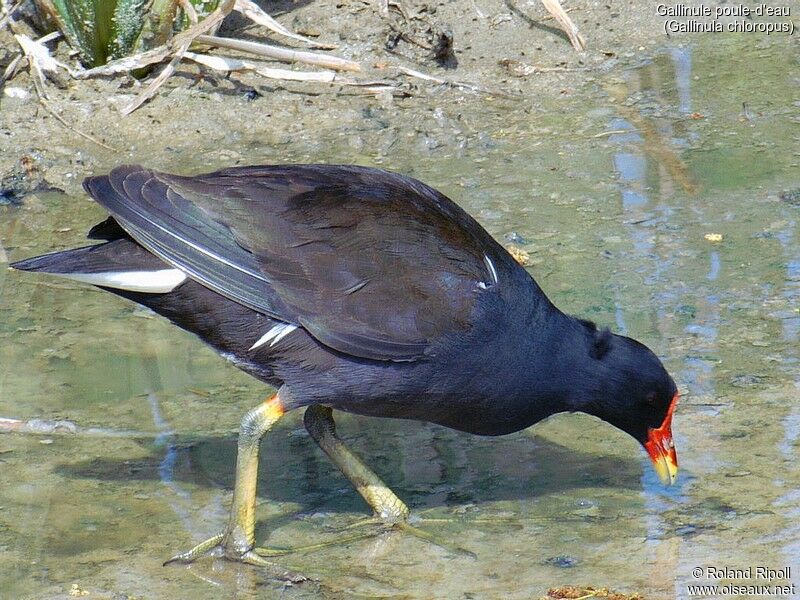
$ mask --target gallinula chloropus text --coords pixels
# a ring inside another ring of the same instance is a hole
[[[305,406],[304,422],[311,436],[355,486],[377,515],[389,523],[405,523],[409,509],[337,438],[331,409],[366,415],[427,421],[474,434],[494,436],[518,431],[560,411],[580,411],[594,415],[630,434],[644,446],[662,480],[671,484],[678,470],[670,423],[678,398],[676,386],[656,356],[645,345],[564,313],[553,305],[530,275],[477,222],[444,195],[415,179],[378,169],[331,165],[241,166],[192,177],[172,175],[136,166],[123,166],[84,181],[85,190],[112,215],[89,232],[89,237],[105,242],[13,263],[15,269],[48,273],[92,284],[142,304],[196,335],[248,373],[279,390],[247,414],[241,423],[232,510],[225,531],[174,559],[188,562],[214,548],[230,559],[263,565],[253,536],[259,440],[285,412]]]

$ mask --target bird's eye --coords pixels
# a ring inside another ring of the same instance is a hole
[[[646,402],[651,405],[655,405],[657,402],[658,396],[657,392],[653,391],[649,392],[645,397]]]

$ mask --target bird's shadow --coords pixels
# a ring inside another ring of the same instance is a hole
[[[381,476],[386,484],[414,510],[429,510],[513,500],[532,500],[561,495],[568,490],[586,488],[636,490],[640,488],[641,462],[634,458],[622,458],[575,450],[527,431],[498,438],[485,438],[452,431],[436,425],[387,420],[376,427],[374,419],[351,417],[342,436],[350,449]],[[279,428],[266,436],[261,446],[258,494],[265,501],[298,503],[303,513],[324,512],[365,514],[366,508],[356,491],[303,430]],[[156,447],[151,440],[139,440],[149,451],[149,456],[132,460],[101,458],[77,462],[62,462],[55,470],[63,477],[107,481],[158,481],[224,490],[232,489],[235,475],[236,437],[202,437],[188,441],[175,440],[168,446]]]

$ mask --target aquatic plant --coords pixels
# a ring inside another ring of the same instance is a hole
[[[35,0],[37,8],[53,19],[71,46],[78,51],[81,62],[87,67],[99,66],[109,61],[153,48],[163,44],[175,30],[185,28],[189,23],[189,19],[179,0]],[[217,7],[219,0],[188,0],[199,17],[205,16]]]

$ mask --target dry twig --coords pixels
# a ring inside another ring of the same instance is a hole
[[[317,42],[304,36],[300,35],[289,30],[279,23],[251,0],[237,0],[234,9],[255,23],[263,26],[278,34],[304,43],[312,47],[323,49],[335,49],[336,45]]]
[[[236,0],[226,0],[218,8],[211,13],[201,23],[197,23],[174,37],[167,45],[173,49],[171,60],[158,76],[154,78],[145,90],[130,104],[122,108],[122,114],[127,115],[134,111],[155,94],[160,86],[172,75],[185,53],[196,38],[217,26],[232,11]]]
[[[271,68],[249,61],[227,57],[215,56],[186,52],[184,57],[214,70],[223,72],[250,71],[271,79],[277,79],[298,81],[330,83],[336,79],[336,73],[332,71],[325,71],[305,72]]]
[[[198,22],[198,16],[193,4],[192,4],[190,0],[178,0],[181,7],[188,17],[190,22],[195,26]]]
[[[36,41],[23,34],[15,34],[15,38],[21,48],[24,55],[27,60],[38,99],[43,108],[64,126],[81,137],[113,152],[119,151],[88,134],[87,134],[71,125],[49,105],[45,87],[46,74],[52,77],[57,74],[59,68],[68,68],[51,57],[48,50],[40,41]]]
[[[186,57],[190,46],[195,42],[209,46],[226,48],[288,62],[304,63],[342,71],[361,71],[358,63],[333,56],[293,50],[259,43],[207,35],[233,10],[239,11],[255,22],[281,34],[318,46],[315,42],[297,35],[280,25],[249,0],[227,0],[202,21],[196,23],[196,14],[187,11],[194,25],[176,35],[164,45],[135,55],[112,61],[102,66],[87,70],[69,71],[74,78],[82,79],[126,73],[168,60],[170,61],[134,101],[122,109],[122,114],[129,114],[155,95],[160,86],[173,74],[181,60]],[[227,57],[215,57],[189,52],[191,60],[216,70],[229,71],[250,70],[268,78],[306,81],[333,82],[333,76],[330,72],[312,73],[303,73],[270,68],[246,61]],[[188,0],[178,0],[184,3]]]
[[[195,40],[199,43],[230,49],[291,63],[295,62],[313,65],[336,70],[356,72],[361,71],[361,67],[357,62],[333,56],[316,53],[301,51],[249,41],[206,35],[200,35]]]
[[[20,0],[8,8],[3,2],[3,8],[7,10],[3,11],[7,14],[0,19],[0,29],[2,29],[11,19],[14,13],[22,4],[22,0]]]
[[[20,52],[9,64],[0,78],[0,87],[7,81],[13,78],[16,74],[18,70],[24,59],[24,54]]]
[[[574,23],[563,8],[558,0],[541,0],[545,7],[556,20],[567,35],[574,49],[582,53],[586,48],[586,44],[585,40]]]
[[[155,437],[153,433],[145,432],[83,427],[70,420],[53,420],[37,419],[25,420],[0,417],[0,433],[17,433],[37,435],[72,434],[77,434],[101,437],[141,438],[145,439]]]
[[[405,75],[423,80],[458,88],[468,89],[468,90],[494,96],[509,98],[517,98],[520,96],[505,91],[488,88],[480,85],[467,82],[462,82],[445,79],[401,66],[396,67],[400,73]]]

